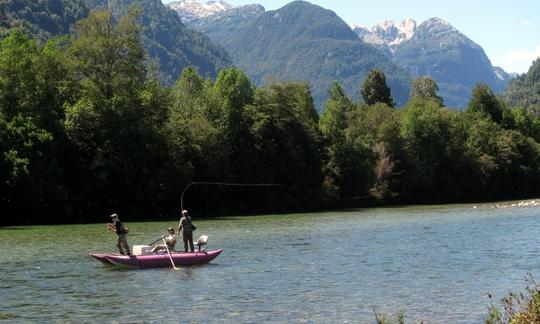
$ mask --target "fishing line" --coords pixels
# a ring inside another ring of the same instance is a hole
[[[184,210],[183,203],[184,195],[189,188],[194,185],[211,185],[228,186],[249,187],[268,187],[279,186],[283,186],[283,184],[255,184],[237,183],[215,182],[193,182],[186,186],[181,195],[181,210]]]

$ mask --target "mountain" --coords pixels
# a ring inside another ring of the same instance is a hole
[[[212,41],[218,43],[223,42],[227,42],[227,37],[235,33],[235,31],[245,28],[256,20],[260,16],[265,13],[265,9],[262,5],[253,4],[251,5],[247,5],[235,7],[211,15],[196,19],[191,20],[186,23],[188,27],[201,32],[208,36]]]
[[[516,77],[520,75],[515,73],[510,73],[506,72],[503,68],[495,66],[493,66],[493,71],[498,79],[499,81],[507,83]]]
[[[232,9],[233,7],[232,5],[224,1],[209,1],[205,4],[201,4],[194,0],[182,0],[169,3],[167,6],[177,12],[182,19],[182,20],[186,25],[193,21],[199,19]]]
[[[466,107],[470,99],[472,90],[478,82],[484,82],[496,92],[500,92],[505,88],[510,76],[500,68],[493,67],[489,59],[481,47],[465,36],[445,20],[438,18],[432,18],[419,25],[412,19],[407,19],[398,24],[396,24],[388,20],[369,29],[361,28],[355,28],[356,33],[365,41],[373,44],[390,55],[394,62],[408,71],[412,77],[428,76],[437,81],[440,89],[440,94],[444,99],[446,105],[459,108]]]
[[[89,10],[82,0],[57,0],[41,1],[19,0],[0,0],[0,37],[6,34],[10,29],[17,28],[21,28],[28,34],[32,35],[40,41],[44,41],[53,36],[57,35],[68,34],[73,23],[87,16],[89,12]]]
[[[391,50],[393,49],[402,42],[411,38],[415,33],[417,26],[416,21],[410,18],[407,18],[397,24],[390,20],[386,20],[368,29],[355,25],[352,26],[353,31],[355,32],[365,41],[372,44],[388,46]]]
[[[117,16],[122,15],[132,4],[142,8],[139,18],[142,28],[141,39],[151,59],[159,62],[161,72],[168,84],[172,84],[184,68],[191,65],[195,66],[201,74],[215,76],[219,70],[232,64],[231,60],[223,48],[214,44],[203,34],[187,28],[181,21],[179,16],[172,10],[163,5],[160,0],[49,0],[45,1],[23,0],[0,0],[0,38],[13,28],[21,27],[29,34],[41,41],[45,41],[52,36],[68,34],[72,25],[77,21],[88,16],[90,9],[109,9]]]
[[[227,53],[223,48],[214,44],[204,35],[185,26],[176,12],[162,4],[160,0],[85,0],[88,5],[93,9],[111,9],[116,16],[121,15],[131,6],[139,6],[142,10],[138,20],[142,26],[142,41],[151,58],[159,63],[160,69],[168,84],[175,82],[183,69],[188,66],[195,66],[202,75],[216,76],[220,69],[230,66],[232,62]]]
[[[521,75],[511,80],[507,88],[502,95],[505,100],[512,106],[526,108],[534,108],[536,112],[540,112],[540,57],[533,62],[533,63],[526,74]]]
[[[265,12],[256,17],[252,15],[242,19],[237,16],[233,19],[216,19],[212,25],[204,30],[206,35],[223,46],[232,56],[235,64],[244,70],[258,86],[272,80],[310,81],[314,98],[319,107],[327,96],[327,92],[333,81],[339,81],[351,96],[358,98],[361,82],[370,69],[379,68],[385,72],[394,97],[400,105],[407,100],[409,89],[409,80],[405,72],[393,63],[374,47],[359,39],[346,23],[333,12],[304,1],[295,1],[278,10]]]

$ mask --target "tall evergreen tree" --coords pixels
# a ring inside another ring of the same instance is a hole
[[[370,70],[364,79],[361,88],[361,94],[366,104],[371,105],[378,103],[383,103],[389,106],[394,107],[394,101],[391,95],[391,91],[386,82],[386,77],[383,71],[378,69]]]
[[[503,116],[503,106],[499,100],[492,91],[486,84],[482,83],[478,83],[476,87],[473,89],[471,101],[469,103],[467,110],[473,112],[479,113],[483,115],[488,117],[497,123],[501,123]]]

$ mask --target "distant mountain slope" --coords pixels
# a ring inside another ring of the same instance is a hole
[[[229,37],[237,31],[247,27],[248,25],[252,23],[260,16],[265,13],[265,9],[262,5],[247,5],[236,7],[197,19],[193,19],[187,23],[188,27],[192,28],[205,34],[214,42],[222,44],[227,43]]]
[[[500,68],[494,68],[481,47],[461,33],[445,20],[438,18],[432,18],[417,26],[415,22],[409,19],[398,24],[388,21],[382,23],[369,29],[355,28],[356,33],[363,39],[382,49],[387,48],[386,54],[391,56],[398,65],[406,69],[412,77],[423,76],[429,76],[438,82],[440,93],[447,105],[460,108],[466,107],[470,98],[472,90],[477,82],[484,82],[496,92],[500,92],[505,88],[510,76]]]
[[[130,5],[138,5],[143,11],[139,18],[143,28],[142,40],[151,58],[159,62],[161,71],[166,80],[169,84],[175,81],[182,69],[190,65],[196,66],[201,74],[215,76],[220,69],[232,65],[232,61],[222,47],[214,44],[204,35],[188,28],[182,24],[179,16],[162,4],[160,0],[49,0],[45,1],[23,0],[0,0],[0,37],[11,29],[21,27],[39,40],[44,41],[53,36],[68,34],[72,25],[78,20],[86,17],[91,9],[109,9],[118,16],[122,14]]]
[[[384,70],[396,101],[401,104],[407,100],[409,89],[409,80],[405,72],[399,68],[374,47],[365,43],[333,12],[303,1],[295,1],[278,10],[266,12],[255,18],[249,15],[246,20],[238,19],[232,23],[229,19],[218,19],[206,29],[206,34],[213,40],[221,44],[232,56],[235,64],[242,68],[259,85],[271,80],[281,80],[310,81],[315,101],[320,105],[326,97],[328,89],[333,81],[339,81],[350,94],[358,98],[361,82],[368,71],[373,68],[380,68]]]
[[[142,39],[150,57],[158,61],[162,73],[166,76],[169,83],[174,82],[185,67],[192,65],[196,67],[202,75],[216,76],[219,70],[232,64],[231,60],[223,48],[214,44],[204,35],[188,28],[182,23],[176,12],[163,5],[160,0],[86,0],[87,4],[93,9],[108,8],[118,15],[123,13],[129,6],[136,5],[143,9],[140,19],[143,26]]]
[[[526,74],[521,75],[510,81],[509,85],[502,95],[504,99],[506,99],[511,106],[526,108],[533,108],[538,112],[540,112],[540,57],[533,62],[533,63]]]
[[[0,0],[0,28],[2,34],[13,28],[21,28],[39,40],[44,41],[52,36],[70,33],[69,32],[72,24],[88,15],[89,10],[82,0],[54,0],[44,1],[22,0]]]

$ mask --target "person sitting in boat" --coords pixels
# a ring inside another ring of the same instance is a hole
[[[196,228],[192,223],[191,218],[187,210],[183,210],[182,212],[182,216],[178,229],[178,234],[182,229],[182,233],[183,239],[185,252],[188,252],[188,244],[189,242],[190,251],[194,253],[193,232]]]
[[[175,232],[174,228],[170,227],[169,227],[167,231],[167,234],[162,237],[162,238],[165,242],[165,244],[159,244],[155,246],[152,250],[152,253],[163,252],[167,252],[167,247],[170,252],[175,251],[175,246],[177,241]]]
[[[117,234],[117,238],[116,245],[122,255],[126,254],[129,256],[131,256],[130,248],[127,242],[127,236],[128,230],[119,219],[118,215],[115,213],[110,216],[113,223],[108,224],[108,229],[113,231]]]

